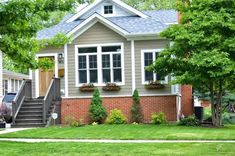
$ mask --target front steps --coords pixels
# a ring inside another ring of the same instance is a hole
[[[25,99],[23,103],[15,120],[15,124],[11,127],[44,127],[47,125],[43,123],[43,100],[41,99]]]

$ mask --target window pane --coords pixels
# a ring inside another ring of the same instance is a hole
[[[113,54],[113,67],[121,67],[121,54]]]
[[[144,56],[145,67],[151,65],[153,62],[153,57],[152,53],[145,53]]]
[[[83,48],[78,48],[78,53],[96,53],[97,51],[97,47],[87,47]]]
[[[122,76],[121,69],[115,69],[113,70],[114,74],[114,82],[121,82],[122,80]]]
[[[79,56],[79,69],[86,69],[86,56]]]
[[[145,81],[153,81],[153,72],[145,71]]]
[[[102,67],[105,68],[110,68],[110,55],[102,55]]]
[[[104,6],[104,14],[112,14],[113,12],[113,6],[111,5],[107,6]]]
[[[120,52],[121,50],[121,46],[106,46],[102,47],[102,52]]]
[[[85,70],[80,70],[79,73],[79,83],[87,83],[87,71]]]
[[[110,69],[103,69],[103,81],[104,83],[108,82],[112,82],[110,80]]]
[[[89,68],[92,69],[97,68],[97,56],[95,55],[91,55],[93,56],[89,56]]]
[[[97,83],[98,82],[97,75],[97,70],[90,70],[90,83]]]

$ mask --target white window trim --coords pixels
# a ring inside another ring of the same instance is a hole
[[[55,71],[55,77],[58,78],[58,53],[48,53],[44,54],[36,54],[36,59],[37,61],[39,57],[50,57],[50,56],[54,57],[55,63],[54,69]],[[35,71],[35,85],[36,95],[34,96],[39,97],[39,88],[40,90],[39,85],[39,69],[38,69],[36,70]]]
[[[116,16],[116,6],[114,4],[108,3],[103,3],[105,4],[101,5],[102,9],[101,7],[102,13],[102,15],[105,17],[111,17]],[[113,13],[111,14],[106,14],[104,13],[105,11],[104,7],[106,6],[112,6],[113,8]]]
[[[92,83],[96,86],[105,86],[106,84],[102,82],[102,52],[101,47],[104,46],[121,46],[121,52],[117,52],[120,53],[121,53],[121,60],[122,78],[122,82],[118,83],[115,83],[120,86],[126,85],[125,84],[125,70],[124,61],[125,63],[124,56],[124,44],[122,43],[109,43],[107,44],[89,44],[75,45],[75,81],[76,87],[79,87],[83,85],[78,82],[79,78],[78,73],[78,56],[85,55],[91,55],[89,54],[97,55],[97,61],[98,79],[98,83]],[[97,53],[96,53],[78,54],[78,48],[83,48],[85,47],[97,47]],[[108,52],[104,54],[109,54]],[[112,59],[111,61],[113,61]],[[111,79],[112,81],[112,78]]]
[[[153,55],[153,61],[155,61],[155,53],[158,53],[156,52],[161,53],[159,52],[163,51],[163,49],[145,49],[141,50],[141,69],[142,85],[148,84],[150,82],[146,81],[145,80],[145,74],[144,59],[144,54],[147,53],[153,53],[154,57]],[[167,77],[166,75],[165,80],[161,81],[161,83],[167,83]],[[156,73],[154,73],[154,81],[156,81]]]

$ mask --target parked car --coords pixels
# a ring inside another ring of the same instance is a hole
[[[4,118],[7,123],[11,123],[12,121],[12,103],[16,95],[16,93],[7,93],[4,97],[0,105],[0,116],[3,117],[4,117]]]

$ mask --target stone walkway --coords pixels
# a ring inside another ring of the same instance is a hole
[[[55,142],[53,143],[60,142],[69,142],[86,143],[235,143],[235,140],[102,140],[84,139],[27,139],[9,138],[0,138],[0,141],[20,142],[32,143],[49,142]]]
[[[10,128],[8,129],[7,127],[7,129],[0,131],[0,135],[2,134],[13,133],[11,132],[16,132],[24,130],[33,129],[31,128]]]

